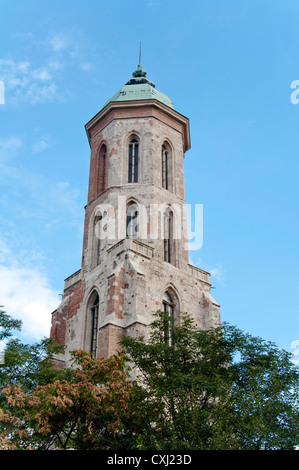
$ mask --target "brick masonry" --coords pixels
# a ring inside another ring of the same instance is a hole
[[[68,362],[73,349],[89,349],[90,300],[95,290],[99,296],[97,344],[97,355],[107,357],[119,348],[119,339],[126,334],[146,334],[154,313],[162,307],[162,299],[164,292],[168,291],[174,300],[175,317],[178,322],[181,311],[190,313],[201,328],[209,328],[220,324],[220,307],[211,295],[210,274],[189,264],[186,215],[184,211],[185,200],[184,179],[184,155],[190,146],[189,123],[187,118],[154,99],[142,102],[110,103],[86,125],[91,151],[88,201],[86,205],[81,269],[66,279],[62,302],[52,316],[51,336],[66,346],[65,354],[58,357],[62,364]],[[170,263],[164,261],[164,241],[161,233],[163,209],[168,206],[179,208],[174,223],[183,236],[173,242],[174,260]],[[128,202],[134,202],[139,209],[139,220],[144,229],[138,239],[125,238],[126,210]],[[139,152],[138,183],[128,183],[128,150],[129,138],[134,134],[139,140]],[[161,175],[161,147],[166,140],[171,150],[170,176],[172,184],[171,191],[162,188]],[[95,253],[99,243],[95,235],[94,220],[100,205],[102,222],[110,236],[100,241],[99,264],[94,265]],[[104,176],[100,174],[99,153],[104,142],[107,149],[104,178],[107,187],[98,195],[99,179]],[[154,203],[161,210],[160,219],[152,208]],[[110,231],[115,223],[115,230]],[[156,231],[157,236],[151,236]]]

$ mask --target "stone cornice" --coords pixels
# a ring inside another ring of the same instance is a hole
[[[191,148],[190,136],[189,119],[175,110],[157,100],[153,99],[154,100],[141,100],[121,102],[110,102],[89,121],[85,126],[85,128],[90,146],[91,144],[92,136],[92,132],[96,126],[98,126],[97,133],[100,131],[101,127],[100,122],[104,127],[115,118],[124,118],[147,117],[157,118],[153,112],[153,111],[145,115],[141,113],[146,109],[150,110],[150,108],[158,110],[163,116],[176,122],[183,130],[184,152]],[[125,115],[120,116],[114,114],[121,111],[126,111]]]

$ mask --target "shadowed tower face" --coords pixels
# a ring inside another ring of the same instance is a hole
[[[131,78],[85,126],[90,147],[90,171],[87,204],[85,208],[84,233],[81,268],[65,280],[62,302],[52,316],[51,336],[66,346],[65,353],[57,358],[63,365],[70,360],[70,351],[83,348],[95,357],[107,357],[116,352],[121,336],[126,335],[147,334],[148,326],[157,310],[167,311],[175,324],[179,322],[182,311],[191,314],[199,327],[206,328],[220,325],[220,307],[210,294],[210,274],[189,264],[188,235],[184,183],[184,160],[186,151],[190,148],[189,120],[177,111],[169,97],[157,90],[139,63]]]

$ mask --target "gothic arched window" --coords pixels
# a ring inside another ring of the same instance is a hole
[[[97,184],[98,194],[100,194],[106,189],[107,185],[107,148],[105,144],[102,144],[102,145],[99,152],[98,161]]]
[[[167,263],[175,264],[175,252],[173,232],[174,232],[174,218],[173,213],[171,210],[167,209],[164,214],[164,261],[169,262]]]
[[[126,218],[127,216],[126,225],[126,236],[129,238],[137,238],[138,236],[138,232],[139,228],[138,223],[138,207],[134,204],[130,204],[127,209],[127,211]]]
[[[129,148],[128,169],[128,182],[131,183],[137,183],[138,181],[138,174],[139,146],[139,142],[138,138],[134,135],[130,138],[129,144]]]
[[[175,318],[177,307],[178,302],[174,294],[170,295],[169,291],[164,292],[162,300],[163,312],[167,313],[167,322],[164,329],[164,339],[165,343],[174,346],[174,336],[173,332],[175,323]]]
[[[96,357],[97,349],[98,330],[99,308],[99,297],[98,292],[94,290],[90,296],[89,301],[87,307],[86,330],[86,338],[85,343],[86,341],[85,349],[90,353],[92,357]]]
[[[93,236],[94,243],[93,244],[92,251],[93,249],[93,254],[92,267],[94,268],[100,264],[101,258],[101,252],[100,254],[101,246],[101,240],[102,220],[102,215],[98,215],[94,218],[94,222],[93,231],[94,231]]]
[[[166,189],[166,190],[170,189],[170,176],[171,178],[170,171],[170,149],[169,145],[165,142],[164,143],[161,150],[162,154],[161,156],[162,162],[162,188]]]

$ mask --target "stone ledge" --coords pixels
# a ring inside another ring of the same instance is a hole
[[[145,257],[146,258],[150,259],[153,257],[153,253],[154,249],[150,246],[138,240],[130,238],[125,238],[127,239],[123,239],[111,247],[107,250],[107,253],[112,253],[112,252],[117,250],[116,256],[117,256],[126,251],[132,251],[137,254]]]
[[[195,266],[188,264],[188,272],[194,277],[199,280],[207,283],[210,284],[210,273],[207,272]]]
[[[82,280],[82,270],[80,269],[74,273],[70,276],[65,279],[64,284],[64,290],[68,289],[69,288],[76,283]]]
[[[125,329],[128,328],[137,323],[146,326],[148,326],[148,322],[147,322],[138,315],[137,314],[137,318],[131,319],[128,318],[122,319],[115,318],[114,313],[114,312],[108,316],[110,317],[108,318],[107,318],[98,325],[99,330],[104,328],[110,325]]]

